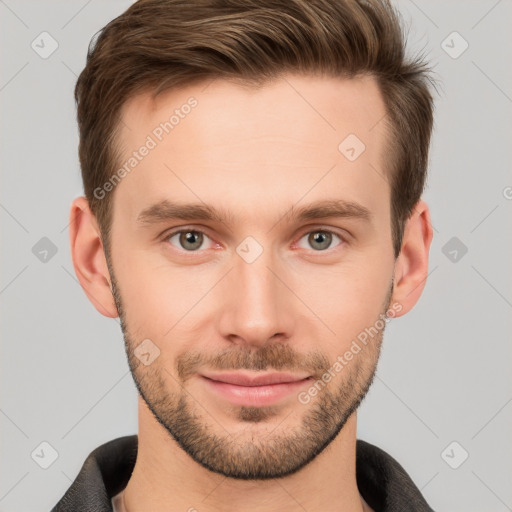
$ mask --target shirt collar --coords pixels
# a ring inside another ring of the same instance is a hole
[[[77,477],[51,512],[76,512],[76,510],[94,510],[98,512],[113,512],[111,499],[125,488],[131,476],[136,461],[138,445],[138,434],[118,438],[101,445],[91,452],[85,461]],[[365,441],[358,439],[356,443],[356,479],[360,493],[373,510],[380,512],[434,512],[427,503],[419,490],[401,465],[383,450]]]

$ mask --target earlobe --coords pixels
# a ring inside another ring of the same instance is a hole
[[[112,293],[111,280],[106,261],[98,225],[95,217],[90,208],[87,200],[83,195],[73,200],[70,211],[70,222],[69,227],[71,252],[74,269],[78,279],[88,298],[94,306],[102,315],[113,318],[117,317],[118,313]]]
[[[425,286],[428,273],[429,252],[433,233],[428,205],[421,199],[415,206],[412,213],[405,226],[401,251],[395,263],[394,280],[395,284],[392,301],[400,303],[402,307],[399,314],[394,316],[401,316],[410,311],[418,301]]]

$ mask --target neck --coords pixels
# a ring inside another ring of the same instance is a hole
[[[261,511],[262,503],[267,512],[318,512],[328,510],[343,512],[362,512],[371,511],[360,495],[357,487],[355,467],[356,443],[356,413],[352,415],[338,435],[312,462],[294,474],[279,479],[251,481],[228,478],[204,468],[191,458],[156,420],[139,396],[139,424],[137,460],[132,474],[123,494],[125,512],[138,512],[142,510],[158,510],[162,512],[194,511],[209,512],[227,512],[243,510],[247,512]]]

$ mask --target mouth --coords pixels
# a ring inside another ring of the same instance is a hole
[[[209,390],[236,405],[257,406],[267,406],[278,402],[310,383],[313,379],[308,375],[301,375],[286,373],[268,373],[262,375],[260,371],[255,374],[237,372],[235,373],[230,373],[199,375]]]

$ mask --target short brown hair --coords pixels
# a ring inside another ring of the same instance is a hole
[[[389,153],[386,172],[391,186],[391,226],[395,258],[400,252],[405,224],[423,191],[428,167],[428,151],[433,122],[433,101],[429,86],[434,83],[422,58],[407,58],[405,54],[405,38],[398,14],[388,0],[139,0],[105,26],[90,44],[85,67],[77,81],[75,95],[80,136],[79,153],[85,195],[100,227],[103,242],[108,258],[112,209],[112,191],[99,200],[93,192],[114,174],[119,163],[116,140],[122,106],[131,96],[150,91],[155,95],[166,90],[215,78],[232,79],[258,85],[287,72],[344,77],[367,75],[375,77],[385,102]]]

